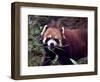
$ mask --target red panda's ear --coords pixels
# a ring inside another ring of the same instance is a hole
[[[64,34],[64,27],[62,27],[61,30],[62,30],[62,34]]]
[[[63,26],[61,29],[61,31],[62,35],[65,40],[65,35],[64,34],[65,30]]]
[[[46,30],[47,26],[46,24],[43,28],[42,33],[41,31],[41,36],[43,36],[43,35]]]

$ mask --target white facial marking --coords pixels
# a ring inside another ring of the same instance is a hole
[[[48,38],[51,38],[53,36],[49,35]]]
[[[60,41],[59,39],[60,44],[59,45],[61,48],[62,44],[61,39]]]
[[[62,27],[62,32],[64,40],[65,38],[64,31],[64,27]]]
[[[53,43],[55,47],[57,45],[56,41],[52,39],[51,39],[47,42],[47,43],[49,47],[51,43]]]
[[[46,38],[45,39],[44,37],[43,42],[45,45]]]
[[[64,27],[62,27],[62,32],[64,35]]]
[[[55,36],[55,39],[59,38],[57,37],[59,36]]]

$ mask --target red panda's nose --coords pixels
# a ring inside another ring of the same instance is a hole
[[[52,48],[54,48],[54,43],[51,43],[50,46]]]

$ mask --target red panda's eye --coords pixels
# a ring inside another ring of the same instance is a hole
[[[46,43],[52,38],[47,38],[45,42]]]
[[[53,39],[59,44],[60,43],[58,39]]]

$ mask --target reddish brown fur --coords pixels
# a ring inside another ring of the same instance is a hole
[[[83,28],[81,29],[82,28],[78,29],[68,29],[66,28],[64,32],[65,40],[68,44],[69,45],[70,55],[73,57],[83,57],[87,56],[87,30]]]
[[[56,38],[54,37],[57,36],[56,39],[58,39],[62,40],[62,38],[60,30],[56,28],[50,27],[46,30],[46,31],[43,36],[43,38],[47,38],[50,34],[52,37],[52,38]]]

